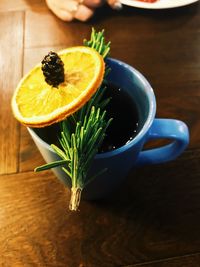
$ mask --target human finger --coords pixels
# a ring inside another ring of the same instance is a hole
[[[77,10],[79,3],[79,1],[73,0],[47,0],[51,5],[52,6],[56,7],[56,8],[64,10],[69,12],[73,12]]]
[[[107,0],[107,2],[111,7],[112,8],[116,10],[118,10],[122,9],[122,5],[120,1],[118,0]]]
[[[97,8],[103,5],[106,1],[104,0],[83,0],[80,2],[90,8]]]
[[[59,18],[64,21],[72,21],[74,17],[73,14],[66,10],[58,8],[57,6],[53,5],[52,5],[51,1],[49,1],[47,0],[47,4],[50,10]]]
[[[81,3],[78,7],[78,8],[74,16],[77,19],[81,21],[85,21],[89,19],[89,18],[93,16],[94,12],[94,10],[82,4]]]

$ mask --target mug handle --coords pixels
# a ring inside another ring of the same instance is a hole
[[[158,148],[142,151],[139,154],[138,159],[135,166],[141,166],[147,164],[155,164],[167,162],[173,160],[179,156],[184,150],[187,146],[189,142],[189,131],[187,125],[183,122],[179,120],[169,119],[154,119],[154,121],[149,132],[149,134],[146,141],[155,139],[164,138],[170,139],[173,141],[169,144]]]

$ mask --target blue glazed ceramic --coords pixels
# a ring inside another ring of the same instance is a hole
[[[83,191],[83,198],[88,199],[97,199],[105,197],[112,191],[119,186],[133,167],[142,166],[146,164],[157,164],[173,160],[181,154],[187,146],[189,142],[189,133],[188,128],[184,122],[172,119],[159,119],[155,118],[156,108],[156,99],[152,87],[142,74],[132,67],[118,60],[109,58],[107,61],[112,70],[108,78],[108,80],[117,85],[127,92],[134,103],[136,103],[139,114],[140,128],[138,133],[135,138],[123,146],[119,148],[109,152],[98,154],[96,156],[89,175],[94,175],[103,169],[107,168],[107,171],[97,177],[87,185]],[[44,129],[32,129],[28,128],[28,130],[46,162],[54,161],[59,159],[58,157],[51,148],[49,144],[44,141],[41,137],[41,132]],[[171,143],[163,147],[142,151],[144,144],[151,139],[159,139],[164,138],[171,139]],[[55,174],[67,187],[71,186],[70,177],[69,179],[59,166],[58,168],[53,169]]]

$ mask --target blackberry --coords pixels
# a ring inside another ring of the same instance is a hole
[[[61,59],[58,55],[57,53],[51,51],[46,55],[42,61],[42,69],[45,80],[48,84],[54,86],[52,87],[57,87],[60,83],[64,82],[64,64]]]

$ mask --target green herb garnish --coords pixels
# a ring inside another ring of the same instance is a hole
[[[106,88],[103,81],[102,86],[101,86],[90,100],[78,111],[60,123],[61,132],[59,136],[59,141],[61,148],[55,145],[51,145],[56,154],[61,158],[61,160],[46,164],[35,169],[36,172],[56,167],[61,166],[64,171],[71,179],[72,186],[71,191],[71,196],[69,208],[70,210],[75,211],[78,209],[80,202],[82,189],[95,177],[89,177],[88,175],[92,162],[100,147],[106,134],[106,130],[113,119],[107,119],[105,107],[111,99],[102,99]],[[104,59],[107,57],[110,51],[110,43],[105,43],[104,31],[96,32],[93,28],[90,41],[84,40],[84,45],[93,48],[102,55]],[[106,65],[106,68],[104,79],[105,79],[110,70]],[[105,171],[106,170],[102,170],[101,173]]]

